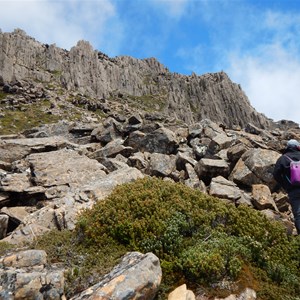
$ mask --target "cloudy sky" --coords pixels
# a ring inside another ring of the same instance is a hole
[[[300,0],[0,0],[0,29],[5,32],[10,32],[17,28],[21,28],[29,35],[41,42],[50,44],[54,43],[61,48],[69,49],[82,39],[89,41],[94,48],[110,56],[127,55],[138,58],[155,57],[173,72],[189,75],[193,72],[199,75],[224,70],[234,82],[240,84],[255,109],[276,121],[287,118],[300,124]]]

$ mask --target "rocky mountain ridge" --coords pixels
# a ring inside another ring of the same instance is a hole
[[[265,116],[255,111],[241,87],[230,80],[226,73],[222,72],[198,76],[194,74],[187,76],[171,72],[154,58],[145,59],[141,60],[126,56],[111,58],[95,49],[86,41],[81,41],[69,51],[59,48],[54,45],[41,44],[21,30],[18,29],[11,33],[0,33],[0,73],[2,83],[11,84],[24,80],[34,83],[41,82],[44,86],[49,85],[56,86],[68,91],[76,91],[86,96],[96,98],[98,102],[107,100],[116,99],[125,108],[133,102],[146,104],[149,109],[161,112],[168,116],[189,124],[197,122],[204,118],[208,118],[213,121],[221,123],[228,127],[238,126],[244,127],[247,123],[251,123],[261,128],[268,128],[274,123]]]
[[[141,60],[125,57],[111,59],[95,50],[86,42],[79,42],[77,46],[68,51],[49,45],[40,44],[20,30],[10,34],[0,33],[0,110],[0,240],[21,247],[28,241],[34,241],[36,237],[52,230],[75,229],[77,215],[82,209],[92,207],[96,201],[102,201],[118,185],[148,176],[157,177],[181,183],[236,206],[244,204],[283,224],[288,235],[294,234],[293,216],[285,193],[279,189],[272,176],[273,167],[288,139],[300,139],[299,126],[291,121],[282,121],[276,124],[254,110],[240,88],[231,82],[225,73],[185,76],[171,73],[154,59]],[[59,265],[47,265],[45,251],[20,249],[0,257],[0,299],[64,299],[65,269]],[[162,275],[159,260],[152,253],[144,254],[132,252],[126,255],[120,264],[96,284],[76,295],[72,299],[136,299],[143,296],[145,300],[154,298],[159,287]],[[184,285],[171,293],[168,299],[190,299],[207,300],[206,295],[188,290]],[[255,290],[247,289],[238,295],[232,295],[225,299],[256,299]]]

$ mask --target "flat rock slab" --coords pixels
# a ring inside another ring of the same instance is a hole
[[[0,181],[0,191],[5,192],[15,192],[19,193],[30,187],[31,185],[28,174],[26,173],[15,173],[11,174],[7,174],[4,179]]]
[[[21,159],[25,157],[34,151],[46,151],[60,149],[66,147],[69,143],[65,138],[58,136],[54,137],[40,138],[26,138],[14,139],[0,140],[0,156],[2,161],[7,162],[12,162]]]
[[[128,167],[124,167],[113,172],[107,175],[100,180],[96,180],[86,185],[82,188],[82,191],[87,194],[89,198],[97,201],[102,199],[109,195],[116,186],[122,184],[134,181],[145,176],[141,171],[135,168]]]
[[[80,155],[75,151],[67,149],[60,150],[46,153],[38,153],[29,155],[27,159],[28,159],[32,171],[33,179],[36,185],[47,187],[65,185],[72,187],[80,186],[104,177],[107,174],[103,171],[104,167],[99,163],[93,159]]]

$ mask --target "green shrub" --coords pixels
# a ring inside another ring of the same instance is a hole
[[[136,96],[128,95],[128,98],[131,103],[132,106],[135,107],[142,109],[149,112],[162,111],[165,106],[165,103],[163,99],[165,98],[163,91],[161,94],[155,95],[148,95]]]
[[[296,296],[300,294],[299,285],[299,259],[300,239],[296,237],[288,237],[281,223],[269,220],[262,214],[245,206],[236,207],[180,184],[147,177],[134,182],[118,186],[107,198],[96,203],[92,209],[84,211],[79,218],[75,231],[71,233],[56,233],[46,237],[38,242],[39,247],[46,247],[51,262],[62,261],[68,269],[67,276],[67,295],[71,296],[96,281],[100,275],[108,272],[126,251],[154,252],[160,259],[163,275],[163,279],[157,299],[166,299],[166,295],[176,286],[185,283],[191,288],[200,288],[211,295],[225,297],[231,293],[237,293],[248,287],[256,290],[260,299],[271,300],[297,299]],[[222,287],[224,280],[232,283]]]
[[[7,134],[18,133],[27,129],[29,129],[42,124],[57,122],[61,117],[49,114],[44,110],[50,106],[50,102],[47,100],[42,100],[37,103],[32,104],[28,105],[22,105],[21,109],[15,110],[11,110],[3,107],[3,115],[0,119],[0,134]]]
[[[249,250],[245,244],[243,239],[235,236],[229,236],[223,233],[215,233],[208,239],[200,241],[195,245],[190,247],[182,253],[181,257],[184,272],[190,279],[198,281],[213,282],[229,276],[232,279],[236,279],[242,268],[243,260],[249,260],[250,256]]]
[[[78,228],[82,231],[86,242],[91,243],[101,243],[103,234],[109,236],[121,243],[128,246],[132,249],[143,251],[151,251],[159,255],[172,254],[178,247],[183,246],[187,239],[198,234],[204,234],[212,227],[223,226],[220,224],[228,212],[226,205],[216,199],[203,194],[195,190],[190,189],[184,185],[167,182],[157,179],[146,178],[133,183],[117,187],[114,191],[105,201],[101,201],[96,204],[93,209],[85,212],[80,218],[78,224]]]
[[[97,244],[102,244],[107,237],[111,238],[127,247],[128,250],[137,250],[143,252],[153,251],[161,260],[164,274],[177,274],[173,279],[173,285],[176,285],[175,280],[180,280],[185,276],[185,281],[191,284],[202,283],[208,285],[225,278],[235,279],[240,276],[244,264],[250,264],[263,271],[271,283],[289,286],[291,294],[298,290],[297,283],[299,279],[298,263],[299,251],[299,245],[286,235],[285,228],[278,222],[268,220],[264,215],[246,206],[235,207],[178,183],[166,182],[160,179],[152,178],[146,178],[117,187],[111,195],[105,200],[97,203],[92,210],[85,211],[79,219],[77,231],[83,238],[82,242],[92,245]],[[171,284],[168,277],[163,279]]]

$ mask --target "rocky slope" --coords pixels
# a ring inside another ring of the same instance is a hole
[[[35,240],[37,236],[54,229],[74,229],[78,212],[109,195],[115,186],[147,176],[155,176],[182,183],[236,205],[245,204],[264,213],[269,218],[282,222],[286,227],[288,234],[293,234],[294,229],[291,210],[285,194],[279,190],[272,177],[272,169],[287,138],[300,138],[299,128],[267,131],[248,124],[246,131],[223,129],[217,124],[207,119],[191,125],[183,127],[173,124],[150,120],[136,114],[126,118],[120,114],[104,119],[97,124],[70,123],[63,121],[50,125],[42,125],[17,136],[1,136],[0,141],[1,168],[0,193],[0,235],[3,241],[19,246],[27,242]],[[63,269],[57,265],[50,266],[44,263],[47,253],[32,250],[13,253],[0,259],[1,270],[0,275],[0,296],[4,299],[22,299],[27,295],[27,299],[63,299],[64,284]],[[135,299],[135,295],[150,295],[146,299],[152,299],[158,289],[161,278],[160,266],[155,257],[148,261],[148,255],[131,254],[133,258],[129,259],[132,269],[128,269],[128,258],[124,257],[125,263],[119,266],[103,281],[78,295],[73,299],[92,299],[98,295],[105,297],[120,294],[120,280],[125,291],[134,291],[125,299]],[[145,281],[135,281],[142,267]],[[245,291],[251,299],[256,299],[255,291]],[[180,288],[183,295],[194,294]],[[124,299],[121,295],[113,299]],[[41,262],[35,258],[40,255]],[[25,263],[21,264],[24,256]],[[187,299],[183,297],[174,299]]]
[[[291,138],[300,139],[300,128],[292,121],[283,121],[275,124],[252,108],[240,87],[232,83],[225,73],[185,76],[171,73],[154,59],[138,60],[127,57],[110,58],[94,50],[87,42],[80,42],[68,52],[53,45],[42,45],[18,29],[13,33],[0,33],[0,125],[0,239],[19,246],[52,229],[74,229],[78,212],[107,196],[115,186],[146,176],[154,176],[182,183],[237,206],[243,203],[284,224],[289,235],[294,233],[293,217],[286,196],[276,185],[272,177],[272,169],[287,140]],[[25,250],[0,258],[0,299],[64,299],[64,270],[59,266],[46,266],[46,255],[43,251]],[[162,274],[157,258],[151,254],[129,253],[117,267],[96,285],[78,295],[73,299],[94,299],[98,296],[120,299],[137,299],[138,295],[150,295],[143,299],[153,299],[159,286]],[[171,295],[169,299],[194,299],[194,294],[183,286]],[[240,295],[232,295],[230,299],[256,299],[255,291],[247,289]],[[144,280],[136,282],[142,272]],[[198,294],[197,299],[208,299]]]
[[[111,58],[96,50],[87,42],[81,41],[69,51],[59,48],[54,45],[42,44],[30,37],[23,31],[18,29],[11,33],[0,33],[0,78],[3,83],[11,84],[24,80],[36,83],[41,82],[45,85],[55,85],[67,90],[79,92],[83,95],[96,98],[98,102],[107,100],[116,99],[125,108],[129,106],[140,106],[152,111],[159,111],[166,115],[189,124],[199,121],[204,118],[208,118],[212,120],[223,124],[228,127],[237,126],[243,127],[249,122],[261,128],[268,128],[273,122],[269,119],[254,110],[240,86],[232,82],[224,72],[212,74],[186,76],[170,72],[154,58],[145,59],[141,60],[126,56]]]

